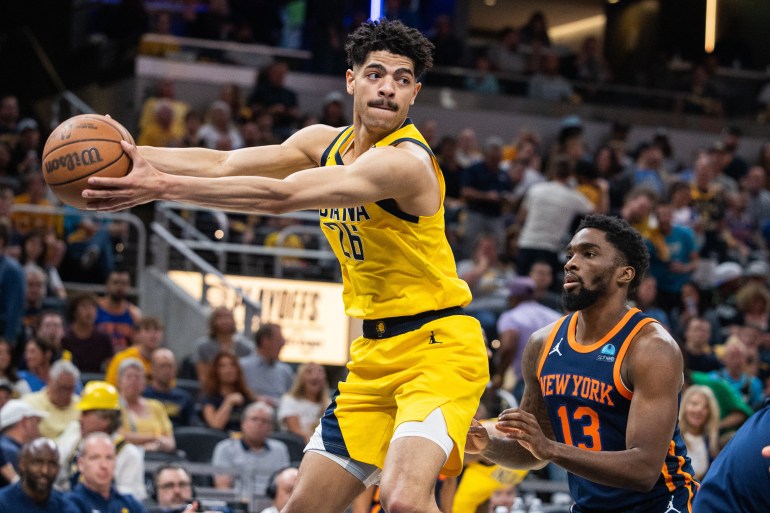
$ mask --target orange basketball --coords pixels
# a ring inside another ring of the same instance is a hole
[[[122,125],[111,118],[95,114],[83,114],[71,118],[61,123],[50,135],[43,149],[42,168],[45,181],[57,197],[64,203],[82,209],[86,208],[86,201],[81,194],[84,189],[88,188],[87,179],[92,176],[113,177],[123,177],[132,169],[132,162],[121,146],[121,140],[135,144],[130,134]]]

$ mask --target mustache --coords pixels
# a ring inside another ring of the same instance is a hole
[[[380,108],[384,107],[390,110],[394,111],[398,109],[398,105],[394,102],[383,98],[383,99],[374,100],[367,102],[367,106],[371,107]]]

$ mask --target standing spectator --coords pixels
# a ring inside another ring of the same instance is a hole
[[[296,434],[308,442],[320,420],[324,410],[330,402],[325,369],[317,363],[306,363],[299,366],[295,379],[290,390],[282,396],[279,404],[277,416],[279,422],[285,430]]]
[[[505,231],[504,220],[502,215],[505,196],[512,191],[512,185],[509,177],[502,167],[502,153],[503,141],[498,137],[491,137],[485,141],[484,148],[483,160],[466,168],[463,175],[461,193],[466,205],[466,217],[464,228],[463,248],[465,256],[472,256],[477,243],[478,235],[484,232],[493,234],[497,239],[498,247],[503,247],[503,239]]]
[[[277,135],[282,138],[286,138],[297,125],[300,115],[296,93],[292,90],[285,86],[285,80],[289,70],[287,63],[280,61],[275,61],[260,73],[258,84],[253,90],[248,100],[249,106],[256,111],[265,110],[273,116]]]
[[[530,46],[536,42],[547,47],[552,45],[548,33],[547,23],[543,12],[538,10],[538,11],[533,12],[526,24],[520,29],[520,35],[522,43]]]
[[[69,424],[59,439],[59,444],[61,469],[57,481],[57,490],[71,490],[80,480],[80,472],[77,465],[78,456],[82,446],[83,439],[93,433],[103,433],[109,436],[115,445],[116,450],[115,469],[113,479],[119,492],[133,495],[138,500],[142,500],[147,496],[144,480],[144,451],[124,438],[119,432],[121,424],[121,410],[119,394],[114,386],[103,381],[94,380],[89,382],[84,388],[81,398],[76,407],[81,411],[80,419]]]
[[[579,80],[595,83],[603,83],[612,80],[612,72],[606,60],[600,50],[598,39],[594,36],[588,36],[583,41],[575,59],[575,77]]]
[[[688,227],[676,225],[673,221],[673,210],[670,204],[661,204],[656,207],[656,215],[660,234],[664,237],[664,241],[668,254],[668,261],[663,261],[654,247],[650,247],[650,273],[657,281],[659,306],[669,312],[678,302],[682,286],[690,281],[698,263],[698,248],[694,232]]]
[[[719,451],[719,440],[718,425],[720,417],[719,407],[713,392],[707,386],[699,385],[693,385],[686,388],[682,396],[679,414],[679,426],[695,473],[694,476],[697,481],[701,481]]]
[[[590,201],[583,195],[568,186],[571,170],[564,160],[556,165],[554,175],[550,181],[533,185],[526,194],[519,213],[522,226],[519,242],[519,251],[517,263],[517,272],[521,275],[528,274],[533,263],[537,260],[544,260],[550,264],[555,273],[562,267],[558,259],[558,254],[563,248],[564,239],[574,218],[591,212],[593,207]]]
[[[748,196],[747,212],[753,224],[754,229],[761,229],[770,222],[770,191],[767,190],[767,171],[760,166],[753,166],[748,171],[741,183]]]
[[[164,335],[162,322],[157,317],[148,317],[142,319],[138,322],[134,336],[134,345],[116,354],[109,363],[106,374],[105,380],[113,384],[117,384],[119,367],[124,360],[131,359],[136,359],[143,365],[145,372],[145,376],[149,378],[151,371],[151,359],[154,352],[162,345]]]
[[[243,413],[241,424],[242,437],[238,439],[231,438],[220,442],[215,447],[212,459],[212,466],[231,468],[233,473],[214,475],[215,487],[221,489],[235,489],[240,492],[241,496],[255,494],[264,495],[269,483],[270,476],[279,469],[290,465],[288,450],[283,442],[268,438],[273,426],[274,410],[269,404],[260,401],[249,405]]]
[[[26,402],[13,398],[0,409],[0,461],[10,464],[14,473],[18,474],[19,468],[18,462],[21,449],[23,445],[32,441],[40,436],[39,425],[41,419],[47,417],[47,413],[35,409]],[[0,473],[0,487],[10,484],[15,480],[9,479],[4,474]]]
[[[436,17],[433,28],[433,32],[429,40],[434,44],[433,60],[435,66],[460,66],[463,64],[465,49],[462,39],[457,36],[452,20],[448,15],[443,14]]]
[[[111,337],[114,350],[116,352],[126,349],[133,341],[134,330],[142,315],[138,307],[127,299],[127,295],[130,284],[130,276],[127,270],[114,270],[109,273],[106,283],[106,295],[98,301],[98,310],[95,325],[98,330],[107,334]]]
[[[112,341],[107,334],[96,330],[95,323],[97,316],[98,305],[96,296],[89,293],[81,293],[71,298],[67,309],[67,317],[69,324],[66,332],[61,340],[62,347],[71,353],[74,363],[84,372],[95,373],[102,372],[106,363],[111,359],[114,353]]]
[[[562,302],[561,295],[550,288],[554,280],[554,272],[551,264],[544,260],[535,260],[531,266],[528,276],[534,281],[534,290],[533,294],[536,301],[554,311],[562,312]]]
[[[253,354],[253,346],[237,332],[232,310],[224,306],[213,309],[209,317],[208,328],[208,334],[193,342],[197,349],[197,360],[195,366],[198,379],[203,385],[208,375],[212,362],[219,353],[229,353],[241,358]]]
[[[177,367],[173,352],[166,348],[159,348],[153,352],[151,359],[151,378],[142,395],[147,398],[154,399],[162,403],[174,427],[185,426],[189,425],[193,417],[195,405],[192,395],[187,391],[175,386],[175,382]]]
[[[63,360],[59,360],[51,368],[49,381],[45,388],[37,392],[30,393],[22,399],[38,410],[49,414],[40,422],[40,432],[42,436],[56,440],[60,436],[71,421],[76,420],[80,417],[80,412],[77,408],[78,398],[76,392],[80,384],[80,374],[77,368],[70,362]]]
[[[502,387],[505,374],[511,367],[515,379],[513,393],[516,400],[520,402],[524,388],[524,381],[522,377],[522,358],[525,346],[531,335],[536,331],[559,319],[562,315],[558,312],[542,305],[535,300],[535,282],[529,277],[517,277],[511,285],[509,295],[509,309],[500,316],[497,326],[500,342],[500,347],[495,355],[496,363],[492,380],[492,387]]]
[[[51,439],[39,438],[23,446],[19,458],[19,467],[21,478],[18,482],[0,490],[0,511],[7,512],[15,511],[28,513],[81,513],[61,492],[52,488],[59,468],[57,446]]]
[[[229,353],[219,353],[210,367],[208,378],[203,383],[204,394],[201,401],[202,405],[201,413],[204,421],[209,427],[231,431],[237,431],[245,406],[254,400],[254,396],[247,386],[244,377],[243,372],[237,358]]]
[[[119,511],[123,513],[146,513],[146,509],[131,495],[119,493],[113,482],[116,465],[116,447],[107,433],[97,432],[88,435],[84,438],[81,451],[77,462],[80,475],[80,481],[74,488],[68,498],[79,508],[80,513],[92,513],[96,511]]]
[[[664,173],[663,169],[663,152],[659,146],[648,142],[643,142],[638,147],[636,153],[636,159],[630,171],[632,186],[636,188],[644,188],[652,190],[659,198],[665,197],[666,191],[666,181],[667,177]]]
[[[171,422],[162,404],[158,400],[143,398],[141,394],[146,385],[145,369],[142,363],[134,358],[129,358],[122,361],[118,369],[118,383],[117,387],[122,401],[122,432],[126,440],[137,445],[144,447],[145,451],[160,452],[174,452],[176,445]]]
[[[256,352],[250,356],[240,359],[240,365],[246,378],[247,385],[258,401],[266,402],[275,408],[278,404],[282,395],[290,389],[294,379],[294,373],[290,366],[278,359],[285,342],[280,325],[265,322],[257,331],[254,336],[256,347]]]
[[[24,274],[21,267],[17,261],[6,254],[6,249],[11,243],[11,231],[8,220],[0,217],[0,335],[12,343],[16,341],[22,329],[22,320],[24,299],[26,294]]]

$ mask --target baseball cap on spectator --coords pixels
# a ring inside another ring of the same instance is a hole
[[[532,296],[535,288],[535,283],[533,279],[527,276],[520,276],[513,279],[509,292],[509,296],[524,299]]]
[[[724,262],[715,267],[712,284],[715,287],[719,287],[729,282],[742,277],[744,273],[742,268],[737,262]]]
[[[745,271],[744,276],[749,277],[757,277],[762,278],[766,280],[770,277],[770,264],[762,260],[756,260],[749,263]]]
[[[18,399],[12,399],[6,403],[0,411],[0,431],[1,431],[19,422],[24,418],[33,417],[44,418],[48,417],[48,413],[37,410],[27,403]]]
[[[17,124],[17,133],[22,133],[27,130],[39,130],[38,123],[34,119],[30,118],[22,118]]]

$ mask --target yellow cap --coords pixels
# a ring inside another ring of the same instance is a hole
[[[91,381],[87,383],[82,392],[80,400],[76,407],[79,411],[98,410],[120,410],[119,395],[117,389],[111,384],[104,381]]]

